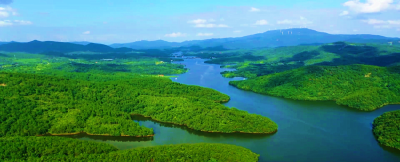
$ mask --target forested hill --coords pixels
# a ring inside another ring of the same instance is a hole
[[[167,162],[172,161],[217,162],[257,162],[259,155],[252,152],[248,149],[237,146],[225,144],[210,144],[204,143],[168,145],[139,148],[124,150],[119,150],[111,145],[104,143],[90,141],[86,141],[67,138],[53,137],[8,137],[6,138],[0,138],[0,160],[4,161],[71,161],[78,162],[97,161],[124,162],[128,161],[139,162]]]
[[[167,78],[142,77],[102,82],[94,80],[85,81],[86,76],[81,75],[83,79],[71,79],[34,74],[0,73],[0,119],[1,123],[0,136],[26,136],[39,135],[47,133],[58,134],[84,132],[91,134],[122,136],[146,136],[154,134],[152,130],[139,125],[131,120],[129,115],[136,114],[147,116],[159,121],[183,125],[199,131],[232,133],[230,132],[258,133],[274,133],[277,129],[277,125],[268,118],[236,109],[226,107],[219,103],[228,101],[230,97],[214,90],[197,86],[189,86],[174,82]]]
[[[391,66],[400,65],[400,45],[378,44],[365,44],[342,42],[335,42],[335,43],[313,46],[300,46],[282,47],[270,49],[249,50],[226,51],[220,56],[213,56],[219,58],[206,61],[206,63],[227,64],[235,64],[226,66],[228,68],[234,68],[238,70],[222,72],[224,77],[242,77],[251,78],[255,77],[297,68],[304,66],[315,65],[326,65],[333,66],[357,64],[362,64],[380,66]]]
[[[400,110],[396,110],[394,111],[386,112],[380,116],[376,118],[373,122],[373,132],[380,144],[400,150],[400,133],[399,129],[400,121]]]
[[[81,51],[82,52],[88,52],[86,51],[95,52],[99,52],[103,53],[112,52],[128,52],[132,51],[132,49],[126,48],[119,48],[115,49],[106,45],[100,44],[90,43],[86,45],[82,45],[80,44],[63,42],[45,41],[44,42],[38,41],[34,40],[36,41],[27,42],[25,43],[13,42],[5,44],[0,44],[0,51],[13,52],[21,52],[34,53],[55,52],[59,52],[64,53]]]
[[[400,104],[400,66],[388,67],[381,67],[366,65],[348,65],[346,66],[309,66],[254,78],[242,81],[231,81],[229,84],[244,90],[249,90],[260,93],[299,100],[332,100],[341,105],[346,105],[353,108],[366,111],[371,111],[388,104]]]

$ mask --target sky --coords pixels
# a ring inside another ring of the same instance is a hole
[[[307,28],[332,34],[368,34],[381,35],[389,37],[400,37],[400,0],[257,0],[201,0],[197,1],[187,0],[0,0],[0,41],[8,41],[27,42],[32,40],[69,42],[74,41],[87,41],[106,44],[131,42],[143,40],[164,40],[174,42],[180,42],[188,40],[198,40],[214,38],[239,37],[278,29],[297,28]]]

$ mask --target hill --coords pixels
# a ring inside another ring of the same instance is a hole
[[[381,66],[391,66],[400,65],[400,46],[396,45],[378,44],[365,44],[341,42],[336,42],[322,45],[302,46],[278,47],[279,48],[248,50],[236,50],[224,51],[223,54],[212,55],[218,59],[213,59],[205,62],[208,63],[222,64],[229,68],[234,68],[238,70],[234,71],[228,71],[222,73],[226,77],[240,77],[253,78],[255,77],[297,68],[304,66],[315,65],[327,65],[332,66],[356,64],[361,64]],[[202,55],[206,56],[209,52],[193,54],[192,55],[202,56]]]
[[[396,111],[385,112],[385,113],[375,119],[373,123],[373,132],[375,136],[380,144],[400,150],[400,133],[399,129],[400,121],[400,110],[396,110]]]
[[[0,45],[9,43],[11,42],[0,42]]]
[[[208,47],[221,46],[228,49],[257,48],[273,47],[292,46],[311,44],[320,44],[331,43],[340,41],[344,41],[358,43],[382,43],[386,44],[389,42],[393,42],[395,44],[399,44],[400,38],[391,38],[375,35],[362,34],[356,35],[335,35],[304,28],[292,28],[294,29],[275,30],[269,31],[262,33],[241,37],[233,38],[222,38],[214,39],[198,40],[186,41],[179,43],[175,42],[157,41],[140,41],[131,43],[123,44],[114,44],[110,46],[115,47],[127,47],[135,49],[160,48],[168,48],[190,46],[196,45],[204,48]]]
[[[92,141],[76,140],[68,138],[54,137],[9,137],[7,138],[0,138],[0,158],[3,161],[103,161],[124,162],[128,161],[145,162],[189,161],[213,162],[217,161],[222,162],[227,161],[256,162],[258,161],[259,155],[250,151],[249,149],[237,146],[225,144],[209,144],[205,143],[191,144],[166,145],[123,150],[119,150],[110,144],[96,142]]]
[[[125,47],[135,49],[147,49],[164,48],[170,48],[177,47],[181,46],[179,44],[181,43],[173,42],[169,42],[161,40],[151,41],[141,40],[143,41],[138,41],[130,43],[120,43],[112,44],[109,46],[116,48]]]
[[[68,42],[71,43],[83,45],[86,45],[91,43],[92,42],[82,41],[76,41],[74,42]]]
[[[0,51],[13,52],[20,52],[35,53],[54,52],[69,53],[67,52],[85,51],[106,53],[109,52],[128,52],[132,51],[132,49],[126,48],[115,49],[111,47],[101,44],[90,43],[86,45],[82,45],[73,43],[62,42],[46,41],[43,42],[35,40],[30,42],[24,43],[13,42],[5,44],[0,45]]]
[[[400,66],[390,67],[390,68],[365,65],[349,65],[345,66],[308,66],[296,69],[285,71],[280,73],[272,74],[241,81],[231,81],[229,84],[241,89],[253,91],[259,93],[298,100],[331,100],[340,105],[344,105],[364,111],[371,111],[386,105],[400,103]]]

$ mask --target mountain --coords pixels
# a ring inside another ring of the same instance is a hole
[[[82,45],[87,45],[91,43],[92,42],[82,41],[77,41],[73,42],[68,42],[70,43]]]
[[[169,42],[161,40],[152,41],[148,41],[142,40],[143,41],[131,42],[133,43],[112,44],[109,46],[116,48],[125,47],[135,49],[147,49],[164,48],[168,48],[179,47],[181,46],[180,43],[174,42]]]
[[[124,44],[114,44],[110,46],[115,47],[127,47],[135,49],[158,48],[170,48],[177,47],[194,46],[207,47],[222,46],[227,49],[250,48],[280,47],[283,46],[292,46],[312,44],[320,44],[331,43],[340,41],[344,41],[358,43],[381,43],[396,42],[400,41],[400,38],[391,38],[375,35],[362,34],[356,35],[344,35],[346,34],[335,35],[304,28],[293,28],[295,29],[274,30],[252,35],[242,37],[232,38],[221,38],[215,39],[199,40],[187,41],[179,43],[175,42],[157,41],[142,41]]]
[[[9,43],[11,42],[0,42],[0,45]]]
[[[0,51],[15,52],[39,53],[46,52],[57,52],[64,53],[82,51],[99,52],[103,53],[110,52],[127,52],[132,51],[132,49],[126,48],[117,48],[117,49],[101,44],[90,43],[86,45],[82,45],[71,43],[63,42],[45,41],[43,42],[35,40],[34,41],[23,43],[14,42],[0,45]]]

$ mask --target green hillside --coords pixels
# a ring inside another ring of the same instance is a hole
[[[396,104],[400,103],[400,66],[388,67],[390,68],[366,65],[349,65],[345,66],[308,66],[279,73],[272,74],[241,81],[231,81],[229,84],[241,89],[253,91],[259,93],[299,100],[333,100],[340,105],[344,105],[361,110],[368,111],[374,110],[388,104]]]
[[[387,112],[386,112],[380,116],[375,119],[373,123],[373,131],[375,136],[379,142],[381,144],[390,147],[395,148],[400,150],[400,133],[399,129],[400,121],[400,110],[395,111]]]
[[[306,46],[296,46],[272,48],[268,49],[246,50],[236,50],[226,51],[219,53],[213,51],[200,53],[197,53],[198,56],[206,56],[210,53],[216,53],[211,56],[217,58],[205,62],[208,63],[221,64],[228,68],[233,68],[237,71],[230,71],[222,72],[224,77],[241,77],[252,78],[273,73],[282,72],[287,70],[294,69],[304,66],[315,65],[324,65],[335,66],[342,65],[361,64],[381,66],[388,66],[399,65],[400,61],[400,45],[395,45],[391,46],[386,44],[360,44],[339,42],[329,44]]]
[[[38,135],[47,133],[58,134],[84,132],[91,134],[95,134],[119,136],[146,136],[154,134],[152,130],[140,126],[130,119],[130,114],[138,114],[151,117],[155,120],[188,126],[190,128],[203,131],[216,132],[274,133],[278,126],[268,118],[224,106],[219,102],[225,102],[229,100],[228,96],[211,89],[194,86],[189,86],[173,82],[169,79],[150,77],[140,77],[101,82],[93,80],[89,81],[60,78],[42,75],[11,73],[0,73],[0,104],[4,109],[0,110],[2,121],[0,136],[22,135],[27,136]]]
[[[75,140],[67,138],[53,137],[10,137],[6,138],[0,138],[0,160],[3,161],[85,161],[107,161],[122,162],[126,161],[145,162],[187,161],[222,162],[234,161],[249,162],[257,162],[259,155],[252,152],[245,148],[237,146],[225,144],[208,144],[204,143],[192,144],[167,145],[151,147],[139,148],[119,151],[114,147],[108,144],[88,141]]]

